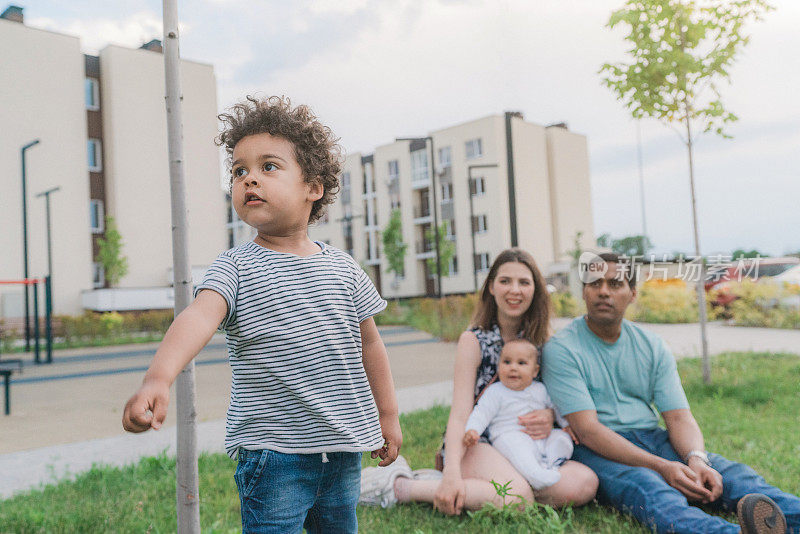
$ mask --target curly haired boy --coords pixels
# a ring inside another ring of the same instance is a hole
[[[287,97],[248,98],[219,117],[224,127],[217,142],[227,150],[232,204],[240,218],[258,231],[254,240],[220,254],[195,290],[195,301],[174,320],[144,377],[143,384],[125,406],[122,426],[131,433],[160,428],[166,416],[170,386],[182,368],[204,347],[219,326],[226,332],[232,375],[231,397],[226,422],[226,452],[239,460],[234,477],[240,495],[243,532],[357,532],[356,506],[360,489],[361,452],[368,451],[385,466],[396,460],[402,440],[397,405],[387,353],[372,317],[387,306],[361,267],[346,253],[307,237],[308,224],[320,217],[338,192],[342,153],[331,130],[319,122],[307,106],[293,107]]]

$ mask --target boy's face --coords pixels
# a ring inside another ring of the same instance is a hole
[[[539,372],[539,368],[536,357],[537,353],[535,348],[526,344],[513,343],[505,346],[501,353],[498,365],[498,373],[499,379],[504,385],[510,389],[519,391],[524,389],[530,385]]]
[[[264,234],[275,236],[284,236],[307,228],[310,211],[314,201],[322,197],[323,189],[320,183],[306,183],[301,168],[295,157],[293,144],[288,140],[265,133],[243,137],[234,148],[232,158],[232,181],[231,194],[233,206],[240,219]]]

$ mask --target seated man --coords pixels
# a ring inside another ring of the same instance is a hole
[[[703,436],[689,408],[677,371],[674,359],[661,338],[622,318],[626,309],[636,296],[635,275],[615,254],[603,254],[596,259],[590,280],[584,277],[583,295],[588,315],[576,319],[549,341],[543,350],[543,380],[555,404],[569,422],[580,443],[574,450],[573,458],[593,469],[599,478],[598,500],[636,518],[656,532],[704,533],[740,532],[740,527],[688,503],[704,503],[717,510],[737,510],[742,533],[784,533],[800,533],[800,499],[770,486],[751,468],[705,451]],[[666,423],[666,431],[659,428],[654,404]]]

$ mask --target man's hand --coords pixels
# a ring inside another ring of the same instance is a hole
[[[371,452],[371,458],[374,459],[380,456],[381,460],[377,465],[383,467],[387,466],[394,462],[398,455],[402,444],[402,434],[398,416],[396,415],[388,415],[384,416],[380,416],[380,424],[384,441],[384,446]]]
[[[555,416],[553,409],[545,409],[535,410],[518,417],[519,424],[523,427],[523,431],[535,440],[544,439],[548,437],[553,427]]]
[[[662,467],[658,469],[659,474],[663,477],[668,484],[683,493],[689,501],[711,502],[712,492],[704,486],[699,475],[694,470],[680,462],[674,461],[669,461],[664,463]]]
[[[137,392],[129,399],[125,406],[122,419],[123,427],[126,431],[137,433],[143,432],[151,428],[158,431],[166,417],[170,394],[169,385],[165,382],[152,380],[144,382]]]
[[[474,445],[479,441],[480,437],[476,430],[470,429],[465,432],[463,439],[463,445],[468,448]]]
[[[698,475],[699,481],[705,488],[709,490],[711,495],[708,500],[702,500],[703,503],[713,502],[721,497],[723,489],[723,482],[721,474],[717,471],[703,462],[698,457],[691,457],[687,466]]]

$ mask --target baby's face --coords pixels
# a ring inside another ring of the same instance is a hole
[[[537,352],[534,347],[526,344],[512,343],[505,346],[501,353],[498,368],[499,380],[508,388],[514,390],[522,390],[529,386],[538,374],[539,368],[537,361]]]

